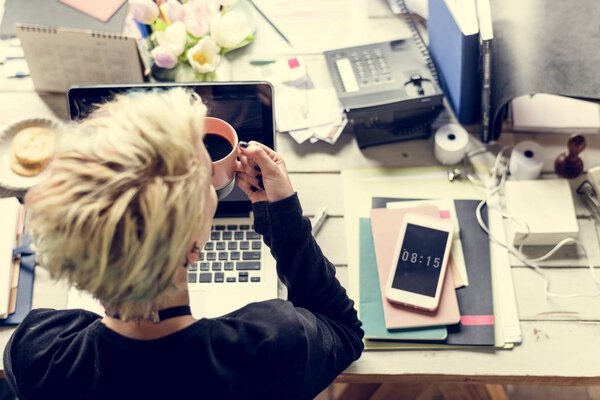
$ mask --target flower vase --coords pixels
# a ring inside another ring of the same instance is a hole
[[[160,82],[176,82],[177,67],[169,69],[160,67],[155,64],[153,64],[150,69],[151,76],[155,81]]]

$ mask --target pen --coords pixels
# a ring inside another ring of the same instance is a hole
[[[260,9],[254,1],[251,1],[251,3],[258,12],[266,21],[280,36],[289,46],[293,47],[292,43],[289,40],[276,26]]]
[[[328,210],[325,206],[320,209],[319,210],[315,216],[312,221],[312,230],[311,232],[314,237],[317,233],[318,233],[326,219],[328,215],[326,211]]]

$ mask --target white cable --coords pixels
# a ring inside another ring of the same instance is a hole
[[[504,147],[499,151],[490,174],[490,183],[487,187],[485,199],[481,200],[476,209],[476,218],[481,228],[488,236],[490,240],[504,248],[527,266],[531,268],[543,278],[545,285],[545,295],[548,297],[565,298],[588,297],[596,297],[600,296],[600,281],[596,274],[595,268],[591,263],[587,253],[584,247],[577,240],[570,238],[562,240],[543,256],[533,259],[528,258],[522,251],[522,244],[518,249],[511,245],[502,242],[491,233],[488,227],[483,220],[482,213],[483,206],[487,204],[491,208],[488,202],[490,198],[501,190],[506,181],[508,169],[506,165],[501,172],[498,184],[498,172],[503,154],[510,147]],[[571,243],[576,244],[583,253],[593,279],[596,284],[599,288],[597,292],[589,294],[582,293],[566,294],[555,293],[550,290],[550,281],[537,263],[545,260],[551,257],[561,248],[565,245]],[[503,218],[508,218],[512,221],[519,222],[525,225],[529,232],[529,227],[524,221],[520,221],[504,212],[499,208],[494,207],[495,210],[499,211]],[[479,186],[470,177],[469,181]],[[468,159],[475,155],[467,154]],[[476,154],[481,154],[478,148]]]

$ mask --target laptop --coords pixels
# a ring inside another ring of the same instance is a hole
[[[200,261],[188,267],[188,282],[192,312],[195,318],[208,318],[220,316],[251,303],[276,298],[278,294],[278,280],[274,260],[261,238],[253,229],[251,202],[237,186],[227,197],[219,201],[211,232],[211,236],[200,256]],[[160,90],[176,87],[186,87],[198,93],[207,107],[207,115],[225,120],[235,128],[241,141],[257,141],[275,149],[275,136],[273,110],[273,87],[267,82],[226,82],[222,83],[197,83],[77,86],[67,92],[70,120],[85,119],[96,104],[110,100],[114,95],[133,91]],[[67,308],[83,308],[102,313],[103,309],[92,297],[73,288],[69,292]]]

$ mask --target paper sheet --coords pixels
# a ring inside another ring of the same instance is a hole
[[[589,101],[574,99],[567,97],[541,93],[531,96],[521,96],[511,101],[513,125],[514,131],[543,132],[558,132],[572,134],[574,131],[578,133],[600,133],[600,105]]]
[[[296,50],[307,52],[320,52],[330,49],[352,46],[358,41],[364,40],[366,29],[366,20],[364,16],[367,12],[364,1],[348,0],[253,0],[253,2],[271,22],[291,43]]]
[[[279,87],[277,90],[275,111],[277,130],[280,132],[285,132],[309,128],[326,125],[334,125],[339,119],[342,111],[336,94],[333,88],[312,89],[304,90],[287,87]]]
[[[108,21],[125,2],[125,0],[105,0],[101,1],[93,0],[58,0],[72,7],[103,22]]]
[[[514,287],[514,283],[512,278],[510,258],[507,250],[493,241],[490,241],[490,252],[493,284],[494,290],[498,290],[502,293],[502,297],[498,296],[494,296],[494,309],[500,308],[501,312],[498,321],[504,328],[505,341],[515,343],[521,343],[522,336]],[[493,236],[502,243],[506,243],[506,236],[501,212],[495,207],[498,202],[497,195],[488,201],[488,211],[489,229]]]

